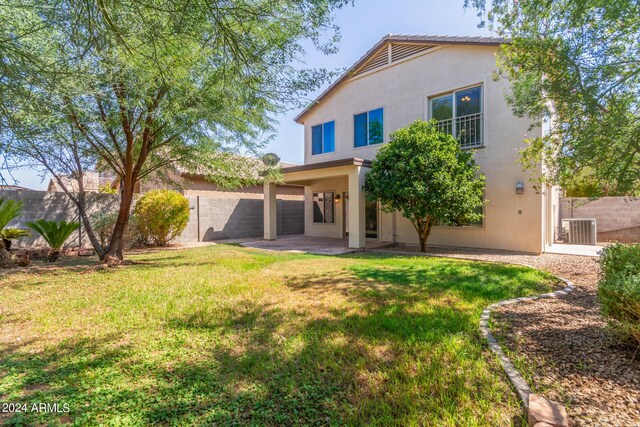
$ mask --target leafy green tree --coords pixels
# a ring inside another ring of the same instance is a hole
[[[466,0],[465,5],[477,8],[481,17],[486,11],[490,25],[499,34],[511,38],[512,42],[503,46],[498,61],[501,75],[509,78],[512,86],[508,100],[518,116],[531,118],[533,123],[548,128],[547,136],[529,141],[529,146],[523,153],[523,164],[533,169],[542,162],[546,164],[546,172],[539,180],[566,186],[584,169],[592,170],[596,193],[605,188],[619,194],[634,194],[640,187],[640,42],[640,3],[636,0],[519,0]]]
[[[0,7],[0,40],[7,40],[12,49],[0,50],[0,64],[20,63],[19,70],[11,65],[0,79],[2,99],[0,144],[17,165],[38,163],[54,176],[71,175],[80,185],[84,171],[98,164],[113,171],[121,182],[121,200],[117,219],[106,251],[101,251],[85,211],[83,188],[63,189],[77,205],[88,236],[106,263],[117,264],[123,259],[123,236],[129,219],[135,186],[142,180],[167,176],[178,168],[218,177],[226,165],[219,152],[257,151],[271,132],[274,115],[302,98],[331,76],[323,70],[299,70],[297,59],[304,53],[303,43],[310,39],[319,50],[333,52],[335,38],[322,39],[324,31],[332,27],[332,12],[347,0],[233,0],[223,1],[163,0],[153,1],[57,0],[34,2],[7,0]]]
[[[434,122],[428,122],[417,120],[407,127],[397,130],[390,135],[390,142],[379,149],[373,161],[371,171],[367,174],[365,188],[368,200],[380,200],[382,209],[386,212],[398,211],[413,224],[418,234],[421,250],[425,253],[427,241],[433,225],[437,223],[455,225],[482,220],[482,214],[477,211],[483,206],[484,178],[475,162],[473,151],[460,149],[459,141],[449,134],[439,132]]]
[[[71,234],[80,227],[80,223],[73,221],[69,222],[65,221],[58,222],[41,219],[34,222],[28,222],[26,225],[33,230],[39,233],[45,240],[48,244],[50,248],[47,258],[50,262],[54,262],[59,259],[62,247]]]
[[[135,216],[138,222],[138,231],[155,245],[160,246],[166,246],[168,242],[179,236],[183,232],[187,225],[190,214],[190,207],[187,198],[175,191],[163,190],[152,190],[141,197],[136,203],[134,211]]]

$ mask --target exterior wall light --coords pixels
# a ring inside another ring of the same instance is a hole
[[[340,193],[339,195],[338,193],[335,197],[336,204],[337,203],[339,203],[341,199]]]
[[[518,181],[516,184],[515,189],[516,194],[523,194],[524,190],[524,184],[522,181]]]

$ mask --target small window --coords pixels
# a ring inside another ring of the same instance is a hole
[[[383,108],[379,108],[371,111],[355,115],[354,118],[354,147],[361,147],[383,143],[384,141]]]
[[[441,96],[430,99],[430,118],[437,121],[437,125],[440,131],[453,135],[459,139],[462,148],[483,147],[483,133],[482,86],[476,86],[471,88],[460,90]]]
[[[481,205],[474,209],[474,213],[476,213],[481,215],[483,216],[479,219],[475,221],[470,221],[466,219],[462,219],[455,224],[453,225],[458,226],[463,226],[482,227],[484,219],[484,205]]]
[[[312,155],[335,152],[335,122],[331,121],[323,124],[317,125],[312,127]]]
[[[334,192],[325,192],[323,193],[313,193],[313,223],[334,223]]]

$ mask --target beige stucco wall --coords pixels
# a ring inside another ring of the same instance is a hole
[[[494,81],[492,77],[495,67],[495,47],[467,46],[446,46],[414,59],[383,68],[355,78],[345,83],[303,118],[305,129],[305,164],[355,157],[373,159],[379,146],[353,148],[353,115],[384,106],[384,140],[388,143],[389,133],[415,120],[428,118],[428,98],[449,91],[479,84],[483,86],[484,133],[485,148],[475,150],[476,159],[487,179],[485,218],[483,227],[435,227],[430,238],[430,244],[500,249],[539,253],[543,250],[545,213],[545,196],[535,192],[518,161],[520,148],[524,146],[523,139],[540,135],[540,129],[529,130],[530,120],[515,118],[503,97],[509,83],[504,80]],[[379,236],[383,240],[400,242],[417,243],[417,237],[412,225],[397,213],[394,232],[392,215],[381,215]],[[311,156],[311,126],[335,119],[336,149],[334,153]],[[335,236],[328,225],[322,231],[306,218],[307,235]],[[526,184],[524,194],[515,195],[515,185],[518,180]],[[317,186],[327,191],[343,191],[323,182]],[[334,227],[341,231],[342,225]]]

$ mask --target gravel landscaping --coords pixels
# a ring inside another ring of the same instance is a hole
[[[501,342],[534,391],[566,405],[571,425],[580,426],[640,426],[640,355],[622,346],[612,335],[601,315],[596,295],[599,266],[595,258],[565,255],[545,254],[540,256],[460,249],[429,248],[430,255],[524,264],[549,271],[556,275],[573,281],[576,287],[574,291],[564,297],[545,299],[502,307],[493,312],[494,333]],[[414,247],[403,246],[389,250],[416,251]]]

